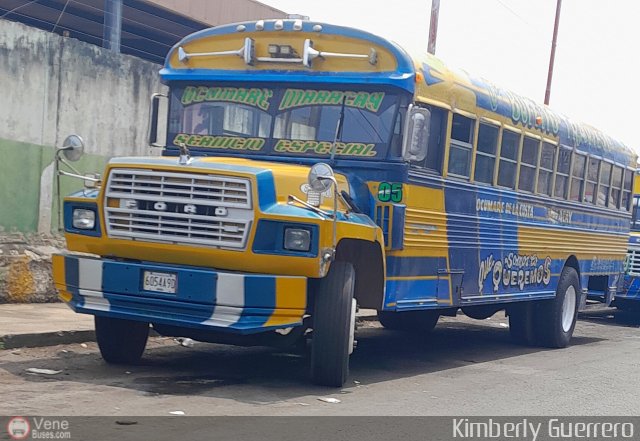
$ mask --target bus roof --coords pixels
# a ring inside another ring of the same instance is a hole
[[[431,54],[425,54],[415,58],[418,75],[415,99],[464,113],[465,112],[508,125],[548,139],[581,152],[602,158],[629,167],[636,168],[637,154],[630,148],[599,130],[587,124],[576,122],[544,105],[497,86],[485,79],[474,76],[462,70],[449,68],[440,60]]]
[[[319,82],[323,83],[389,85],[399,87],[413,93],[415,89],[415,73],[414,62],[404,50],[394,43],[370,33],[348,27],[298,20],[261,20],[225,25],[203,30],[186,37],[175,45],[168,54],[160,76],[165,82],[175,80],[206,81],[219,80],[282,82],[284,72],[288,81]]]
[[[630,148],[591,126],[576,122],[544,105],[496,86],[488,81],[459,70],[450,69],[439,59],[429,54],[412,57],[395,43],[361,30],[311,21],[277,19],[254,21],[225,25],[203,30],[186,37],[176,44],[168,53],[161,75],[164,82],[179,81],[257,81],[282,83],[285,74],[286,81],[297,82],[395,86],[414,94],[417,100],[463,113],[475,115],[513,127],[585,153],[629,167],[636,167],[637,155]]]

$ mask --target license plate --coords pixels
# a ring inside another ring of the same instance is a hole
[[[156,272],[148,271],[144,271],[143,278],[143,290],[174,294],[176,293],[177,283],[177,275],[175,274]]]

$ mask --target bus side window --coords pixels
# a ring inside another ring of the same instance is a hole
[[[474,136],[475,120],[458,114],[454,114],[451,129],[451,139],[449,155],[448,173],[455,176],[469,178],[470,174],[470,167]]]
[[[604,162],[602,162],[601,167],[600,179],[600,183],[598,191],[597,204],[600,206],[606,207],[608,203],[609,194],[612,168],[612,164]]]
[[[544,142],[542,148],[538,178],[537,189],[537,193],[552,196],[553,182],[553,172],[555,168],[556,152],[556,146],[550,143]]]
[[[520,134],[507,130],[503,130],[499,165],[498,176],[498,185],[504,187],[511,188],[515,187],[518,153],[520,142]]]
[[[598,178],[600,161],[596,158],[590,157],[588,163],[587,175],[585,193],[584,199],[586,201],[584,202],[595,203],[596,199],[598,182]]]
[[[581,197],[583,190],[584,184],[584,180],[586,165],[586,156],[577,154],[575,154],[574,158],[574,162],[572,168],[572,174],[570,188],[570,200],[573,201],[581,202]]]
[[[554,196],[557,197],[566,199],[568,195],[567,192],[568,188],[571,159],[572,152],[569,148],[561,147],[558,154],[558,158],[556,170],[556,174],[554,190]]]
[[[533,193],[534,191],[536,169],[538,165],[538,156],[540,141],[530,137],[525,136],[523,142],[518,189]]]
[[[624,210],[629,210],[629,204],[631,197],[631,192],[634,173],[633,170],[627,169],[626,168],[624,176],[622,196],[620,208]]]
[[[431,113],[430,128],[427,153],[425,159],[421,161],[412,161],[412,164],[421,167],[441,173],[442,171],[442,161],[444,146],[444,141],[446,138],[447,111],[439,108],[428,106]]]
[[[493,180],[496,159],[495,158],[498,140],[499,128],[495,126],[483,123],[480,123],[479,128],[477,149],[475,163],[474,181],[483,183],[492,184]]]
[[[618,166],[614,166],[613,169],[611,185],[611,195],[608,204],[609,208],[619,208],[620,197],[622,189],[622,175],[623,169]]]

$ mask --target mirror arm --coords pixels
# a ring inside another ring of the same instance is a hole
[[[333,216],[329,213],[304,201],[292,195],[288,195],[288,204],[291,205],[299,204],[308,209],[318,214],[320,214],[328,218],[332,217]]]
[[[64,149],[59,149],[56,154],[57,154],[57,160],[61,163],[65,165],[67,167],[72,170],[72,172],[78,175],[82,175],[81,174],[75,167],[62,157],[58,154],[64,151]]]
[[[76,178],[81,179],[86,181],[97,182],[95,183],[101,182],[101,179],[88,176],[86,176],[76,173],[70,173],[62,170],[58,170],[58,174],[64,176]]]

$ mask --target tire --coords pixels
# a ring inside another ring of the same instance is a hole
[[[342,387],[346,381],[349,371],[349,355],[353,347],[354,305],[355,271],[353,266],[348,262],[334,261],[331,265],[329,272],[324,278],[319,280],[315,294],[313,317],[313,329],[311,347],[311,376],[314,383],[323,386]]]
[[[535,345],[534,320],[534,306],[533,302],[522,302],[511,305],[507,310],[509,321],[509,332],[514,343],[525,345]]]
[[[149,333],[149,323],[104,317],[99,316],[95,316],[95,328],[97,341],[102,357],[107,363],[114,364],[133,364],[139,361],[145,349]]]
[[[439,314],[434,311],[406,311],[402,312],[388,311],[378,311],[378,320],[386,329],[413,332],[430,333],[435,327],[439,318]]]
[[[568,346],[575,328],[579,303],[579,296],[580,288],[579,279],[576,270],[571,267],[565,266],[560,276],[556,292],[555,298],[549,300],[539,301],[535,306],[534,328],[539,345],[551,348],[564,348]]]

